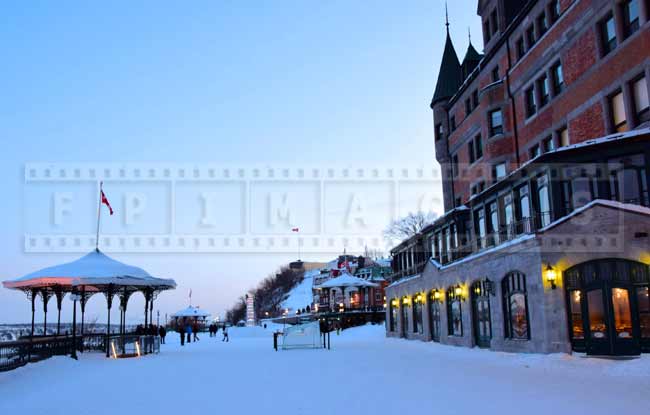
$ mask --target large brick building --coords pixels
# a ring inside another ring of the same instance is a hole
[[[650,0],[479,0],[478,13],[483,23],[484,54],[479,54],[471,44],[460,61],[448,32],[436,86],[430,106],[433,112],[436,157],[442,166],[445,215],[423,231],[393,249],[393,283],[388,289],[388,335],[470,346],[476,345],[501,350],[549,352],[574,350],[602,354],[631,354],[650,350],[650,217],[648,185],[650,176],[650,108],[648,82],[650,75]]]

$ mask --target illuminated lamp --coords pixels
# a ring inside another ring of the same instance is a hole
[[[548,263],[544,273],[546,281],[550,283],[552,289],[556,289],[557,271],[549,264]]]

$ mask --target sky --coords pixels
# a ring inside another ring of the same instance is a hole
[[[39,223],[49,217],[57,192],[67,192],[71,183],[36,183],[26,180],[25,166],[31,163],[107,165],[125,163],[160,163],[166,166],[190,165],[267,166],[317,166],[323,168],[346,166],[435,166],[430,102],[444,45],[444,2],[435,0],[384,1],[330,1],[276,0],[248,2],[228,1],[164,2],[16,2],[4,4],[0,24],[0,51],[4,59],[0,71],[0,169],[2,184],[0,259],[0,280],[12,279],[37,269],[77,258],[80,254],[25,252],[25,234],[44,232]],[[220,316],[238,297],[296,254],[285,252],[218,253],[128,253],[113,254],[117,259],[140,266],[152,274],[176,279],[179,289],[160,295],[156,308],[163,315],[187,306],[189,288],[193,291],[192,302]],[[467,30],[472,29],[474,46],[481,50],[480,21],[476,14],[476,2],[467,0],[449,3],[450,31],[461,60],[468,45]],[[0,323],[29,321],[29,306],[23,294],[0,287]],[[68,215],[69,224],[92,228],[96,206]],[[134,203],[116,183],[112,189],[118,216]],[[222,225],[231,224],[238,208],[226,196],[219,211]],[[103,301],[94,298],[89,304],[89,316],[104,320]],[[135,296],[130,304],[129,320],[141,318],[143,301]],[[315,252],[302,254],[304,260],[327,261],[333,256]],[[94,192],[94,187],[73,183],[75,193]],[[115,226],[110,217],[102,220],[108,230]],[[347,212],[362,202],[351,200]],[[260,213],[251,210],[251,224]],[[147,203],[155,208],[157,201],[154,196]],[[305,211],[312,208],[306,196]],[[70,318],[66,307],[62,319]]]

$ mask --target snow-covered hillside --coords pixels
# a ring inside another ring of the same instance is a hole
[[[292,289],[288,294],[285,300],[281,304],[281,308],[284,310],[288,309],[291,315],[296,310],[306,308],[309,304],[310,308],[313,300],[312,288],[314,277],[320,275],[320,269],[313,269],[305,272],[303,281]]]

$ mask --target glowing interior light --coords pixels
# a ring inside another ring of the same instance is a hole
[[[111,341],[111,345],[113,356],[116,360],[117,358],[117,357],[114,341]]]
[[[135,342],[136,350],[138,358],[139,357],[141,356],[139,344],[139,340]]]

